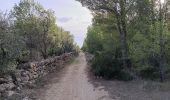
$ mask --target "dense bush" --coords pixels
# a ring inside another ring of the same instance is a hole
[[[119,58],[118,59],[116,55],[115,57],[115,54],[107,52],[103,52],[103,53],[96,54],[93,60],[92,61],[92,70],[95,76],[104,77],[102,78],[108,79],[112,79],[127,80],[131,80],[132,78],[128,72],[126,72],[126,70],[122,67],[122,63]]]
[[[144,77],[142,78],[154,80],[159,78],[159,69],[152,66],[150,66],[145,68],[144,68],[140,70],[140,76]]]
[[[157,0],[120,0],[116,1],[112,0],[103,0],[105,1],[99,0],[76,0],[82,3],[82,5],[93,11],[93,16],[94,16],[92,25],[89,27],[85,41],[84,40],[83,50],[91,53],[95,56],[92,62],[92,66],[93,72],[97,75],[105,77],[110,78],[122,79],[122,77],[127,76],[140,77],[150,79],[156,79],[159,77],[161,81],[165,80],[165,77],[169,68],[170,63],[168,62],[170,58],[169,54],[170,54],[169,48],[170,46],[169,42],[170,36],[169,21],[170,15],[169,10],[170,2],[168,1],[162,3]],[[116,55],[120,55],[117,58]]]

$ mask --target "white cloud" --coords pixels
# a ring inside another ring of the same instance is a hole
[[[69,17],[57,17],[57,21],[61,23],[65,23],[71,20],[73,18]]]
[[[91,20],[87,21],[89,20],[84,20],[82,16],[82,19],[77,18],[73,18],[70,20],[64,23],[60,22],[56,23],[60,26],[61,26],[66,30],[71,32],[71,34],[73,34],[75,38],[75,40],[81,47],[82,45],[87,32],[87,27],[91,24]],[[91,18],[91,16],[88,17]]]

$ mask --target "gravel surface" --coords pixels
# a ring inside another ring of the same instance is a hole
[[[72,64],[67,66],[60,74],[60,76],[52,79],[53,83],[48,85],[48,88],[45,89],[47,89],[43,95],[44,96],[41,96],[39,100],[113,100],[115,99],[111,99],[108,95],[108,92],[103,89],[105,88],[101,86],[101,87],[99,86],[95,88],[94,87],[89,81],[87,71],[87,62],[86,62],[84,53],[80,53],[79,58],[78,56]]]
[[[150,81],[139,80],[126,82],[114,80],[104,80],[98,77],[94,77],[90,71],[89,70],[90,67],[87,64],[84,53],[80,53],[79,57],[77,57],[73,63],[66,66],[62,70],[58,71],[55,72],[57,73],[52,73],[39,82],[40,84],[44,84],[45,82],[45,87],[40,87],[40,89],[34,91],[33,96],[33,97],[37,99],[34,100],[170,100],[170,81],[169,81],[162,83]]]
[[[108,81],[100,79],[92,79],[91,82],[96,88],[103,86],[105,91],[106,90],[107,90],[110,96],[113,100],[170,100],[170,82],[162,83],[150,81],[146,81],[142,80],[125,82],[121,81]]]

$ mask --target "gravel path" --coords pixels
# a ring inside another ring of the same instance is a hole
[[[170,100],[170,81],[164,82],[166,83],[162,83],[151,81],[141,80],[137,80],[126,82],[122,81],[110,80],[111,81],[107,80],[108,81],[93,76],[91,72],[90,74],[88,67],[89,68],[85,59],[85,57],[84,53],[80,53],[79,57],[77,57],[73,63],[66,66],[62,69],[53,73],[50,74],[45,77],[39,82],[40,86],[39,88],[35,90],[33,89],[31,93],[33,100]],[[42,88],[41,86],[42,83]]]
[[[66,69],[64,69],[63,73],[60,77],[60,78],[59,82],[58,80],[58,78],[54,78],[53,81],[57,80],[58,82],[57,82],[50,85],[48,89],[46,91],[44,95],[40,100],[44,99],[42,100],[114,100],[110,98],[109,98],[108,94],[103,88],[105,87],[96,87],[96,88],[89,82],[88,76],[86,70],[87,66],[87,62],[86,62],[84,53],[80,53],[79,57],[76,58],[74,62],[70,65],[68,65]]]

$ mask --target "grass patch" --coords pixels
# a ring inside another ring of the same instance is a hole
[[[77,64],[79,62],[77,58],[76,60],[77,57],[73,57],[67,64]]]
[[[143,89],[147,91],[152,91],[156,90],[161,91],[166,91],[164,92],[169,91],[170,91],[170,89],[169,82],[162,83],[153,81],[146,81],[145,83],[144,81]]]

